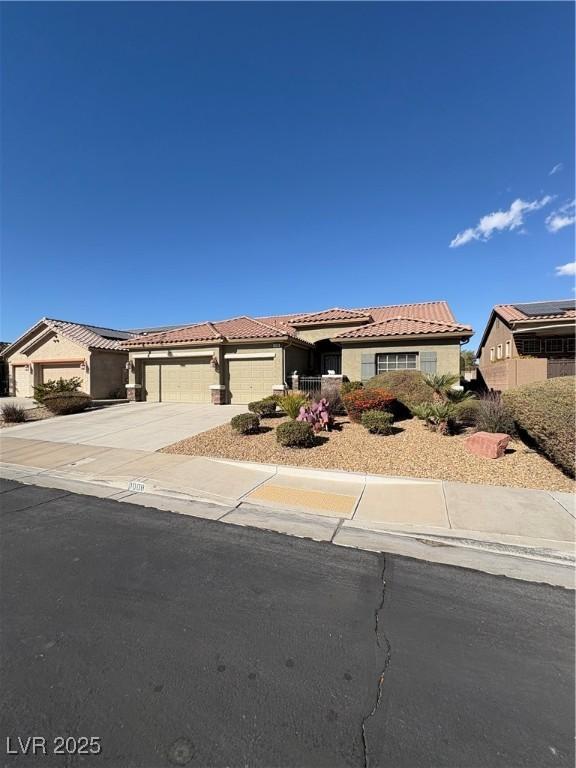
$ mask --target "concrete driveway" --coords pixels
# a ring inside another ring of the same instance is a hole
[[[247,410],[245,405],[228,405],[220,406],[178,403],[125,403],[73,415],[57,417],[33,423],[19,425],[3,430],[5,436],[33,439],[62,443],[77,443],[108,447],[154,451],[183,439],[226,423],[234,416]]]

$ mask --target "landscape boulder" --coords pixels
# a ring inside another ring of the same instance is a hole
[[[502,457],[511,438],[508,434],[500,433],[492,433],[480,431],[473,434],[464,440],[467,450],[471,453],[482,457],[495,459]]]

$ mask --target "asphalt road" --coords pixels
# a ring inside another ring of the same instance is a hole
[[[574,593],[452,568],[331,546],[61,491],[0,481],[2,766],[158,768],[165,766],[359,766],[468,768],[574,765]],[[54,755],[55,737],[76,737],[68,749],[91,749],[79,737],[100,737],[101,754]],[[21,754],[31,736],[45,737],[47,754]]]

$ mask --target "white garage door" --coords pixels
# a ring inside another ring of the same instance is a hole
[[[145,366],[145,379],[146,401],[204,403],[211,403],[210,385],[213,381],[214,373],[206,357],[197,359],[185,359],[169,361],[147,362]]]
[[[84,371],[81,369],[79,364],[74,364],[70,363],[66,364],[57,364],[51,363],[42,365],[42,382],[45,383],[48,381],[56,381],[61,378],[67,380],[80,377],[84,383]]]
[[[26,366],[13,366],[13,392],[14,396],[25,397],[29,397],[32,395],[31,386],[31,376]]]
[[[229,359],[228,364],[228,387],[232,404],[243,404],[264,398],[272,394],[272,389],[275,383],[274,359]]]

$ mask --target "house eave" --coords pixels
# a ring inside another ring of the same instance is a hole
[[[333,343],[342,344],[355,344],[378,343],[384,342],[389,343],[397,341],[412,341],[412,340],[424,342],[429,339],[457,339],[463,341],[467,341],[473,334],[473,330],[466,333],[451,333],[447,332],[443,333],[415,334],[379,336],[352,338],[344,338],[334,337],[330,339]]]

